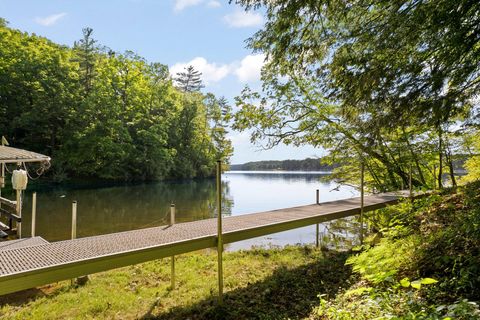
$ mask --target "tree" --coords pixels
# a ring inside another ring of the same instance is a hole
[[[74,51],[76,56],[73,60],[79,63],[80,69],[81,81],[83,85],[85,94],[86,96],[90,93],[92,86],[92,82],[95,75],[95,67],[96,59],[98,55],[98,48],[96,44],[96,40],[92,38],[93,29],[88,27],[82,29],[83,36],[84,37],[77,42],[74,42]]]
[[[433,154],[437,151],[439,167],[450,160],[444,156],[448,149],[444,138],[453,123],[458,124],[467,119],[474,95],[480,87],[478,58],[479,46],[479,3],[467,1],[402,1],[398,2],[358,1],[354,3],[338,1],[297,1],[291,0],[271,1],[239,0],[248,9],[266,6],[268,23],[247,42],[251,49],[265,53],[268,62],[263,70],[264,94],[245,89],[236,102],[243,109],[236,114],[235,126],[239,129],[254,128],[252,140],[269,139],[268,148],[279,143],[312,144],[330,149],[333,156],[345,153],[351,158],[367,160],[370,174],[377,179],[379,184],[395,187],[407,183],[409,165],[414,164],[416,185],[427,185],[426,173],[431,171]],[[438,141],[436,146],[430,143],[432,133],[436,133]],[[428,143],[428,149],[418,148]]]
[[[204,95],[199,92],[182,92],[174,87],[166,65],[149,62],[132,52],[117,53],[97,45],[90,28],[83,29],[83,38],[74,44],[73,48],[58,45],[44,38],[11,29],[0,19],[0,109],[0,131],[16,146],[47,154],[52,157],[53,170],[48,171],[57,182],[69,178],[93,178],[128,181],[135,180],[154,180],[168,178],[180,178],[205,177],[214,175],[216,157],[221,154],[228,160],[231,143],[222,135],[218,136],[211,128],[224,118],[205,122],[207,111]]]
[[[202,73],[194,69],[191,65],[185,68],[185,72],[178,72],[175,78],[176,86],[181,90],[185,92],[197,92],[201,90],[204,86],[201,79]]]

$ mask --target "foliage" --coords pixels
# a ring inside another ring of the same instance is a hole
[[[199,73],[192,71],[192,82],[184,91],[174,88],[167,66],[157,63],[149,63],[133,52],[117,53],[98,45],[91,28],[83,28],[83,38],[73,44],[73,48],[57,45],[46,39],[11,29],[2,22],[0,29],[0,132],[7,137],[13,146],[40,152],[51,156],[53,160],[53,176],[59,179],[78,177],[96,178],[116,180],[150,180],[174,177],[204,177],[213,175],[216,160],[220,158],[227,162],[233,151],[225,129],[230,117],[230,110],[225,101],[221,113],[216,116],[215,124],[204,121],[208,107],[204,101],[205,95],[197,91],[202,87]],[[224,126],[220,135],[216,129],[219,122]]]
[[[480,270],[477,265],[480,258],[478,250],[480,235],[478,231],[480,201],[479,195],[480,182],[461,187],[456,194],[449,191],[409,203],[383,209],[381,213],[367,216],[368,222],[374,221],[376,231],[381,233],[384,238],[379,241],[372,241],[377,237],[370,237],[370,242],[376,245],[366,247],[364,251],[348,258],[347,262],[359,276],[353,285],[333,298],[320,296],[320,303],[313,314],[312,319],[480,319],[480,308],[476,302],[479,298],[478,291]],[[378,219],[378,215],[388,216],[383,219]]]
[[[353,271],[361,274],[363,278],[375,284],[383,282],[394,282],[396,276],[400,269],[404,268],[412,263],[415,258],[413,254],[415,249],[419,244],[419,237],[411,236],[409,237],[393,241],[394,240],[383,239],[380,244],[358,255],[351,256],[347,261],[347,264],[353,265]],[[371,262],[375,260],[375,264]]]
[[[202,83],[201,76],[203,74],[193,68],[195,67],[191,66],[185,67],[185,72],[178,72],[175,79],[176,84],[179,89],[185,92],[196,92],[200,91],[200,89],[204,87]]]
[[[259,93],[246,88],[236,100],[240,110],[235,116],[235,127],[240,130],[253,129],[252,141],[268,140],[266,147],[272,147],[280,143],[299,145],[306,144],[326,148],[330,153],[331,163],[343,163],[336,173],[342,178],[354,181],[347,173],[354,173],[358,178],[359,162],[365,163],[371,188],[379,190],[397,189],[408,184],[408,173],[413,167],[413,184],[424,187],[443,186],[443,173],[448,172],[452,186],[456,184],[452,157],[461,151],[462,146],[456,143],[458,136],[475,118],[476,95],[480,87],[478,58],[479,48],[479,3],[470,1],[358,1],[354,2],[282,0],[278,1],[236,0],[249,10],[263,7],[266,11],[267,20],[263,28],[248,40],[250,49],[266,54],[266,63],[262,71],[263,91]]]
[[[465,169],[466,169],[468,173],[466,177],[463,178],[464,181],[473,181],[480,180],[480,131],[477,131],[476,133],[472,135],[472,139],[473,149],[474,155],[466,161],[465,165]]]
[[[278,160],[264,161],[248,162],[241,165],[233,165],[230,167],[234,170],[277,170],[294,171],[298,170],[305,171],[331,171],[335,166],[330,165],[326,165],[322,163],[322,159],[307,158],[302,160]]]

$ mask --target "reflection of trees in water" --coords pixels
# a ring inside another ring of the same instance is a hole
[[[228,175],[240,175],[244,178],[250,180],[260,180],[290,182],[317,182],[321,181],[326,177],[330,175],[329,173],[307,173],[303,172],[295,173],[294,172],[290,173],[281,173],[277,172],[269,173],[256,172],[254,173],[228,173]]]
[[[71,189],[65,188],[44,192],[38,191],[37,218],[38,234],[52,240],[68,239],[71,222],[71,201],[78,200],[78,229],[80,236],[94,235],[168,224],[169,220],[170,204],[175,202],[176,208],[176,222],[184,222],[214,217],[216,205],[216,189],[215,180],[207,180],[170,182],[135,185],[130,185],[93,189]],[[222,182],[223,200],[223,214],[231,215],[233,202],[230,195],[228,182]],[[28,193],[26,198],[24,210],[25,230],[29,230],[31,206],[30,201],[32,194]]]
[[[325,231],[320,232],[320,245],[331,249],[344,250],[350,249],[358,243],[359,229],[358,217],[348,217],[346,218],[338,219],[322,223],[325,227]]]

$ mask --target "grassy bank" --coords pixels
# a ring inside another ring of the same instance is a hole
[[[7,319],[480,319],[480,312],[476,302],[480,299],[480,183],[472,183],[454,193],[450,191],[411,203],[409,201],[369,214],[367,218],[371,232],[364,246],[349,252],[318,250],[309,246],[292,246],[284,248],[259,249],[224,253],[225,281],[225,304],[221,308],[216,305],[216,255],[214,251],[203,251],[177,257],[177,289],[170,290],[170,260],[166,259],[92,275],[84,286],[72,286],[68,281],[0,298],[0,317]]]
[[[1,307],[0,314],[4,319],[145,319],[155,318],[162,319],[240,319],[257,318],[270,319],[307,317],[318,301],[317,293],[321,292],[333,296],[350,275],[350,267],[345,266],[346,253],[324,252],[307,247],[291,247],[280,249],[263,249],[224,253],[225,292],[225,309],[216,308],[216,255],[214,251],[208,251],[178,256],[176,262],[177,289],[169,291],[170,279],[170,260],[166,259],[92,275],[86,285],[78,287],[72,286],[69,281],[63,282],[50,286],[0,298]]]

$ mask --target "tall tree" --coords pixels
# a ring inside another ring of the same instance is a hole
[[[85,95],[89,94],[92,88],[92,84],[95,73],[95,67],[96,59],[98,55],[98,48],[96,44],[98,42],[92,38],[93,29],[88,27],[82,29],[83,38],[78,41],[74,42],[74,48],[75,56],[74,61],[78,62],[80,67],[80,75],[82,84],[84,89]]]
[[[248,9],[266,7],[267,19],[265,26],[248,41],[250,47],[265,54],[268,62],[263,70],[264,94],[258,93],[246,89],[236,102],[242,109],[236,116],[236,127],[240,129],[254,128],[252,139],[269,138],[269,147],[279,143],[310,144],[326,147],[332,151],[342,150],[353,156],[370,159],[370,170],[380,183],[398,185],[398,176],[405,185],[409,163],[417,163],[421,171],[415,173],[415,184],[426,184],[425,173],[431,165],[431,154],[436,151],[440,158],[437,162],[444,163],[446,150],[444,134],[451,123],[465,120],[476,93],[480,87],[478,56],[480,52],[480,3],[473,1],[408,1],[392,2],[363,0],[354,2],[281,0],[277,1],[237,0]],[[421,149],[415,145],[427,142],[432,132],[436,133],[438,141],[436,148]],[[419,162],[415,152],[429,153],[421,157],[427,161]]]
[[[175,80],[177,87],[181,90],[185,92],[197,92],[201,90],[204,86],[201,79],[202,73],[198,71],[191,65],[185,68],[184,67],[185,72],[178,72],[176,75]]]

